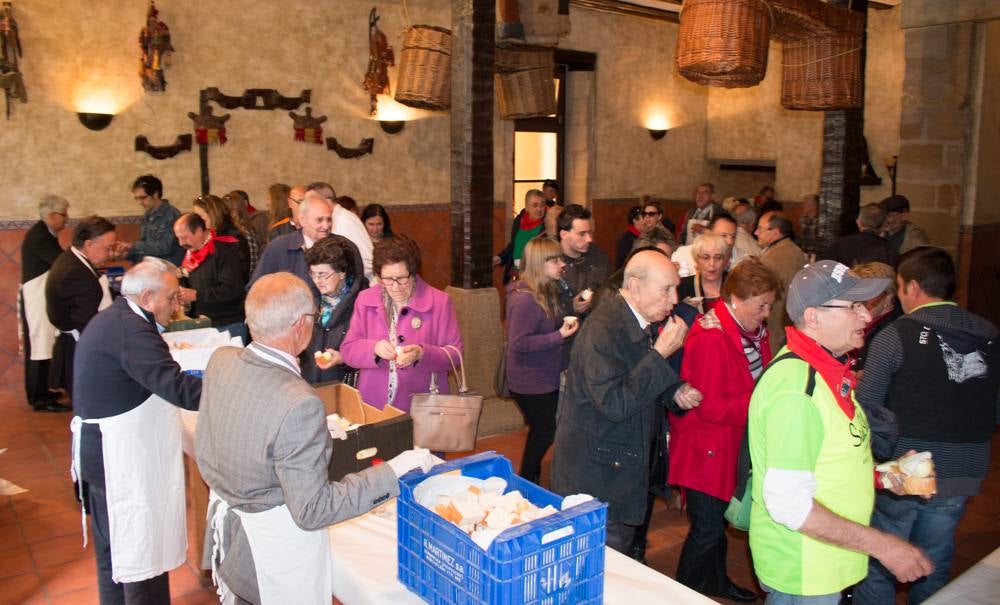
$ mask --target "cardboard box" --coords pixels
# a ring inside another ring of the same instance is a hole
[[[362,401],[359,391],[341,383],[322,383],[313,386],[325,405],[327,415],[336,413],[353,423],[361,424],[359,428],[349,431],[346,440],[334,439],[329,474],[330,480],[339,481],[346,474],[357,472],[370,467],[374,459],[389,460],[402,452],[413,448],[413,424],[410,416],[397,408],[387,406],[381,410]]]

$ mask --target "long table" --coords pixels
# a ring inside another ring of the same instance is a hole
[[[1000,547],[987,556],[925,601],[925,605],[994,605],[1000,601]]]
[[[329,531],[332,556],[334,596],[345,605],[370,605],[384,603],[395,605],[419,605],[424,602],[415,594],[407,590],[397,579],[397,555],[396,506],[395,499],[376,510],[330,527]],[[605,580],[604,603],[611,605],[632,605],[657,602],[681,605],[713,605],[714,601],[678,583],[670,578],[611,549],[605,548]],[[195,525],[194,538],[199,542],[195,552],[200,552],[200,541],[204,533],[208,496],[208,490],[194,461],[193,438],[198,413],[182,411],[183,439],[188,477],[188,487]]]
[[[330,527],[329,531],[333,562],[333,587],[336,598],[346,605],[362,605],[378,603],[390,603],[394,605],[419,605],[425,602],[397,581],[397,551],[396,508],[394,500],[383,508]],[[678,583],[670,578],[611,549],[606,547],[604,603],[611,605],[635,605],[641,603],[668,603],[680,605],[702,605],[715,604],[712,600]]]

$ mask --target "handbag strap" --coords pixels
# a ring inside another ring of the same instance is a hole
[[[467,386],[464,368],[464,360],[460,349],[453,345],[445,345],[441,347],[445,354],[448,358],[457,379],[459,379],[459,392],[463,393],[467,391]],[[458,357],[459,362],[457,367],[448,349],[453,349]]]

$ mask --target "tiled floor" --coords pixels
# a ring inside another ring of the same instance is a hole
[[[69,460],[69,416],[65,414],[37,414],[25,404],[21,389],[0,389],[0,448],[9,448],[0,457],[0,476],[31,490],[27,493],[12,497],[0,497],[0,604],[63,604],[86,605],[97,602],[95,565],[92,548],[82,548],[79,508],[72,495],[68,476]],[[959,529],[953,575],[957,575],[1000,545],[1000,475],[994,462],[982,494],[973,499]],[[652,524],[647,558],[654,569],[673,576],[687,527],[683,513],[657,500]],[[191,605],[217,603],[214,591],[201,585],[193,563],[193,548],[189,547],[189,563],[169,574],[173,602]],[[731,531],[729,535],[729,575],[740,585],[754,586],[745,533]],[[518,464],[525,434],[522,430],[481,440],[478,450],[496,450]],[[994,460],[1000,455],[1000,438],[1000,434],[993,439]],[[543,468],[542,484],[548,483],[548,464],[547,460]],[[901,592],[897,601],[902,603],[905,594]]]

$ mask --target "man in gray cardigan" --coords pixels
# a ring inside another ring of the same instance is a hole
[[[299,277],[281,271],[260,278],[246,298],[246,316],[254,342],[245,349],[223,347],[212,356],[204,375],[203,392],[195,439],[196,458],[203,477],[213,492],[210,515],[213,542],[222,547],[212,564],[218,582],[240,602],[309,602],[330,601],[327,526],[365,512],[398,494],[397,477],[414,468],[430,469],[433,459],[427,450],[410,450],[387,462],[332,482],[327,478],[332,445],[327,429],[323,402],[301,376],[296,358],[311,340],[316,310],[311,290]]]

